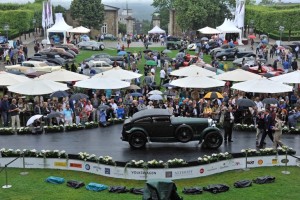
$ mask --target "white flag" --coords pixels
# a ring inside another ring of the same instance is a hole
[[[238,26],[238,15],[240,0],[236,0],[236,7],[234,15],[235,15],[234,22],[235,26]]]
[[[50,0],[49,0],[50,12],[50,23],[48,24],[53,25],[54,23],[53,18],[52,5]]]
[[[46,13],[45,8],[45,2],[43,2],[43,6],[42,17],[42,27],[45,28],[45,27],[46,21],[45,23],[46,16],[45,11]]]
[[[239,11],[238,16],[238,23],[237,27],[240,28],[244,28],[245,11],[245,2],[246,1],[242,0],[240,2],[238,13]]]

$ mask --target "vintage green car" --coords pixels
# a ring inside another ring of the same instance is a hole
[[[143,110],[136,113],[130,118],[125,120],[123,127],[121,140],[128,141],[131,147],[136,149],[145,147],[147,142],[161,142],[165,143],[170,142],[179,142],[186,143],[190,141],[199,141],[199,143],[203,143],[204,147],[214,149],[218,148],[223,142],[223,138],[220,130],[216,128],[212,119],[204,118],[175,117],[170,114],[168,110],[164,109],[146,109],[148,110]]]
[[[169,49],[173,49],[177,50],[175,49],[180,49],[182,46],[182,42],[181,38],[171,37],[167,37],[166,44],[166,48]]]

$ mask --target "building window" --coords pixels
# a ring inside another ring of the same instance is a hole
[[[105,22],[102,27],[102,33],[105,34],[107,33],[107,24]]]

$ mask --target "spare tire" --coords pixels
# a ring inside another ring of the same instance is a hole
[[[183,143],[186,143],[192,140],[193,136],[193,131],[191,127],[187,126],[182,126],[177,129],[175,137],[177,138],[177,140]]]

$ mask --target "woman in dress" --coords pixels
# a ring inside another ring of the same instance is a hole
[[[280,140],[282,133],[283,126],[284,124],[284,120],[283,122],[280,118],[280,114],[277,114],[275,120],[275,126],[273,127],[274,133],[274,141],[273,145],[276,150],[278,145],[282,146],[280,147],[284,146],[282,142]]]

